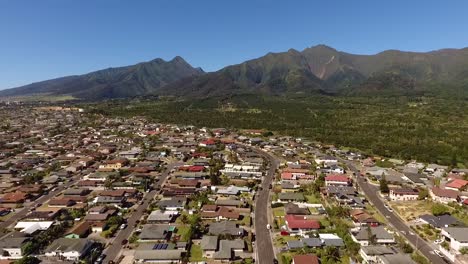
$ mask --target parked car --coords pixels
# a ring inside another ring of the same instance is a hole
[[[129,240],[126,239],[122,240],[121,244],[124,245],[125,245],[129,242],[127,241]]]
[[[127,226],[127,224],[121,224],[120,226],[120,230],[122,230],[126,228]]]
[[[442,239],[438,239],[433,242],[436,244],[440,244],[444,241]]]
[[[438,256],[442,258],[445,256],[438,250],[434,250],[434,253]]]

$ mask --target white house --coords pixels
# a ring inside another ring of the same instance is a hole
[[[84,239],[59,238],[52,243],[45,251],[45,255],[48,257],[59,257],[67,259],[67,260],[76,261],[82,258],[88,254],[93,244],[90,240]]]
[[[390,200],[395,201],[402,201],[417,200],[419,195],[419,193],[417,190],[405,188],[391,188],[390,191],[389,196]]]
[[[449,251],[445,250],[441,245],[440,247],[441,251],[453,262],[456,256],[461,254],[460,249],[468,247],[468,227],[447,227],[442,229],[441,234],[445,241],[449,243]]]

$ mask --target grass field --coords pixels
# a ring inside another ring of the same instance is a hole
[[[394,210],[406,221],[411,221],[417,218],[421,215],[426,214],[431,214],[432,208],[434,204],[432,201],[428,200],[424,200],[420,201],[418,200],[416,201],[393,202],[389,202],[389,203]]]
[[[204,260],[202,252],[202,249],[200,245],[194,244],[191,246],[190,255],[189,261],[194,262],[203,261]]]
[[[273,215],[276,217],[281,217],[285,216],[285,214],[284,207],[276,207],[278,208],[273,208]]]

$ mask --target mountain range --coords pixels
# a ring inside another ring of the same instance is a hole
[[[357,55],[339,51],[324,45],[319,45],[299,51],[291,49],[286,52],[269,53],[264,56],[235,65],[228,66],[218,71],[206,73],[200,69],[193,67],[179,56],[170,61],[160,59],[125,67],[106,69],[82,75],[65,77],[36,83],[16,88],[0,91],[0,96],[18,96],[42,94],[55,95],[70,95],[76,98],[93,100],[130,97],[146,95],[168,95],[200,98],[250,93],[271,95],[302,94],[377,95],[407,95],[431,92],[444,92],[452,90],[466,94],[468,90],[468,48],[460,49],[444,49],[425,53],[389,50],[373,55]]]

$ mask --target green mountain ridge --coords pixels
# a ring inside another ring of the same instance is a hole
[[[61,95],[71,95],[77,98],[96,100],[108,98],[119,98],[139,96],[145,95],[154,92],[158,89],[168,84],[185,77],[202,75],[204,73],[201,69],[192,67],[182,58],[178,56],[169,61],[165,61],[159,58],[151,61],[123,67],[105,69],[78,76],[69,76],[31,84],[24,86],[0,91],[0,96],[19,96],[40,94]]]
[[[71,95],[77,98],[97,100],[111,98],[122,98],[149,95],[159,95],[180,96],[192,98],[203,98],[241,94],[255,94],[279,96],[291,94],[299,94],[376,95],[405,95],[446,94],[466,96],[468,91],[468,48],[460,49],[445,49],[423,53],[388,50],[372,55],[359,55],[342,52],[324,45],[319,45],[299,51],[291,49],[286,52],[269,53],[264,56],[226,67],[215,72],[206,73],[191,66],[181,58],[177,57],[168,62],[159,59],[126,67],[111,68],[79,76],[71,76],[32,84],[17,88],[0,91],[0,96],[9,96],[35,94]]]

